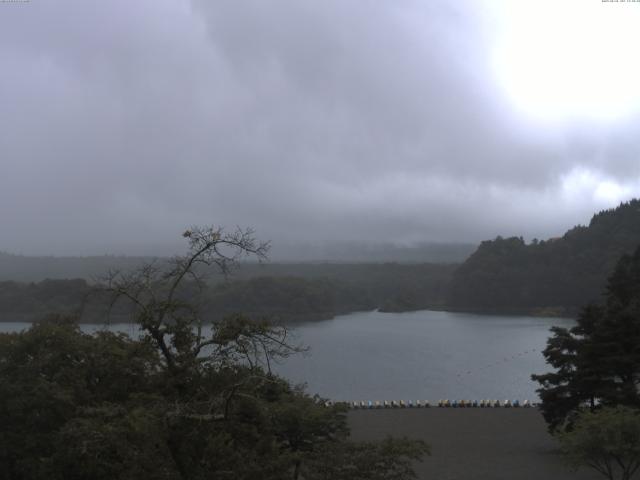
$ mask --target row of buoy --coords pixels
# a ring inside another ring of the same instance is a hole
[[[536,405],[525,399],[522,403],[518,400],[505,400],[502,402],[498,400],[457,400],[452,401],[445,399],[437,402],[437,407],[444,408],[529,408]],[[431,407],[430,401],[424,401],[418,400],[414,402],[410,400],[406,402],[403,400],[393,401],[358,401],[348,402],[351,409],[369,409],[392,408],[427,408]],[[327,406],[331,405],[331,402],[327,402]]]
[[[504,401],[484,399],[479,401],[475,400],[474,401],[466,400],[454,400],[450,402],[449,400],[439,400],[438,405],[439,407],[462,408],[500,408],[498,407],[507,408],[527,408],[535,406],[526,399],[522,403],[518,400],[504,400]]]

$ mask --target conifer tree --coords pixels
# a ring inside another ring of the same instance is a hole
[[[595,410],[602,406],[615,406],[620,405],[640,407],[640,396],[638,390],[640,379],[640,246],[633,255],[626,255],[621,258],[608,281],[604,305],[590,305],[584,308],[577,319],[577,325],[569,328],[552,327],[553,336],[548,340],[544,355],[551,366],[555,368],[554,372],[531,376],[542,385],[538,391],[542,401],[542,411],[552,431],[572,422],[573,417],[583,409]]]

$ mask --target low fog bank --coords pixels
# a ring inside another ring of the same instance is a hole
[[[413,245],[350,243],[324,244],[273,244],[270,251],[268,264],[289,263],[303,264],[308,263],[404,263],[409,264],[426,263],[455,264],[463,262],[475,249],[477,245],[458,243],[429,243]],[[61,279],[80,278],[93,281],[98,279],[110,270],[130,270],[152,261],[161,262],[172,255],[167,251],[162,255],[141,255],[137,256],[115,255],[73,256],[29,256],[0,252],[0,281],[9,281],[36,282],[46,279]],[[242,277],[269,273],[268,269],[263,268],[256,270],[252,265],[244,265],[237,274]],[[175,253],[181,253],[177,248]]]
[[[344,243],[306,244],[277,244],[272,246],[269,257],[274,262],[292,262],[303,263],[314,262],[371,263],[390,262],[407,263],[462,263],[478,246],[470,243],[423,243],[411,245],[404,245],[389,243]]]

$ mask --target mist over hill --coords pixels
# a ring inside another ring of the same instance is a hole
[[[433,244],[410,247],[345,244],[338,247],[315,247],[303,246],[289,253],[281,249],[276,258],[290,261],[244,262],[227,278],[214,269],[200,272],[206,275],[208,286],[199,300],[206,306],[206,320],[216,320],[227,314],[242,312],[257,318],[267,316],[273,320],[285,322],[331,318],[337,314],[378,308],[389,311],[411,310],[444,305],[451,276],[459,262],[472,251],[472,246],[460,244]],[[33,320],[51,313],[72,314],[82,312],[82,321],[99,322],[106,321],[109,299],[92,291],[109,270],[130,271],[148,262],[154,262],[161,267],[168,257],[95,256],[91,257],[29,257],[0,253],[0,321]],[[125,319],[128,309],[120,304],[110,315],[111,322],[115,318]],[[307,260],[296,262],[296,257]]]
[[[270,253],[270,258],[275,262],[297,263],[318,262],[343,263],[378,263],[382,262],[413,263],[461,263],[476,249],[477,245],[472,243],[421,243],[410,245],[402,245],[389,243],[345,242],[343,243],[308,244],[291,244],[273,243]]]
[[[259,266],[246,262],[238,274],[244,276],[269,275],[271,269],[278,272],[284,269],[288,275],[299,275],[298,270],[304,271],[303,276],[309,275],[314,276],[323,275],[325,267],[309,268],[301,264],[329,264],[391,263],[414,264],[424,263],[445,264],[462,263],[474,250],[476,245],[465,243],[426,243],[409,246],[385,244],[350,243],[332,244],[293,244],[287,245],[273,244],[269,254],[269,263]],[[94,281],[110,270],[130,270],[150,261],[162,262],[165,257],[147,256],[120,256],[114,255],[92,256],[26,256],[0,252],[0,281],[38,282],[47,279],[72,279],[79,278]],[[281,263],[290,265],[286,267],[275,266]],[[290,264],[300,264],[299,270]]]
[[[465,260],[471,248],[464,244],[428,244],[411,247],[388,245],[347,244],[328,247],[299,246],[290,250],[288,257],[283,256],[283,250],[273,249],[276,261],[264,263],[242,263],[229,279],[212,271],[208,277],[209,288],[205,295],[211,318],[241,310],[256,316],[267,315],[287,320],[329,318],[338,313],[377,308],[386,311],[405,311],[432,308],[481,312],[573,316],[584,304],[599,300],[609,274],[620,257],[635,250],[640,243],[640,200],[635,199],[594,215],[588,225],[573,227],[561,237],[526,242],[522,237],[497,238],[484,242]],[[0,253],[0,316],[10,320],[16,316],[32,316],[60,310],[69,311],[77,308],[81,296],[109,270],[131,270],[151,260],[162,264],[167,258],[111,256],[87,257],[28,257]],[[27,288],[27,282],[37,282]]]
[[[106,255],[102,256],[75,257],[31,256],[16,255],[0,251],[0,281],[38,282],[47,279],[84,279],[92,281],[105,274],[110,270],[131,270],[146,262],[153,261],[154,257],[135,257]]]

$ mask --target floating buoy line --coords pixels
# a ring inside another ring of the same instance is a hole
[[[487,370],[523,357],[529,354],[534,353],[538,350],[535,349],[528,349],[517,353],[510,356],[504,357],[501,359],[474,370],[468,370],[464,372],[460,372],[455,375],[458,379],[467,375],[471,375]]]
[[[325,403],[328,406],[338,403],[346,404],[352,409],[424,408],[436,407],[441,408],[527,408],[538,407],[537,403],[529,402],[529,400],[511,400],[507,399],[502,401],[496,399],[468,400],[457,400],[441,399],[432,404],[429,400],[403,401],[405,400],[365,401],[333,402],[329,401]],[[459,380],[462,377],[490,369],[523,357],[529,354],[537,352],[537,349],[527,349],[474,370],[468,370],[465,372],[460,372],[456,376]]]

